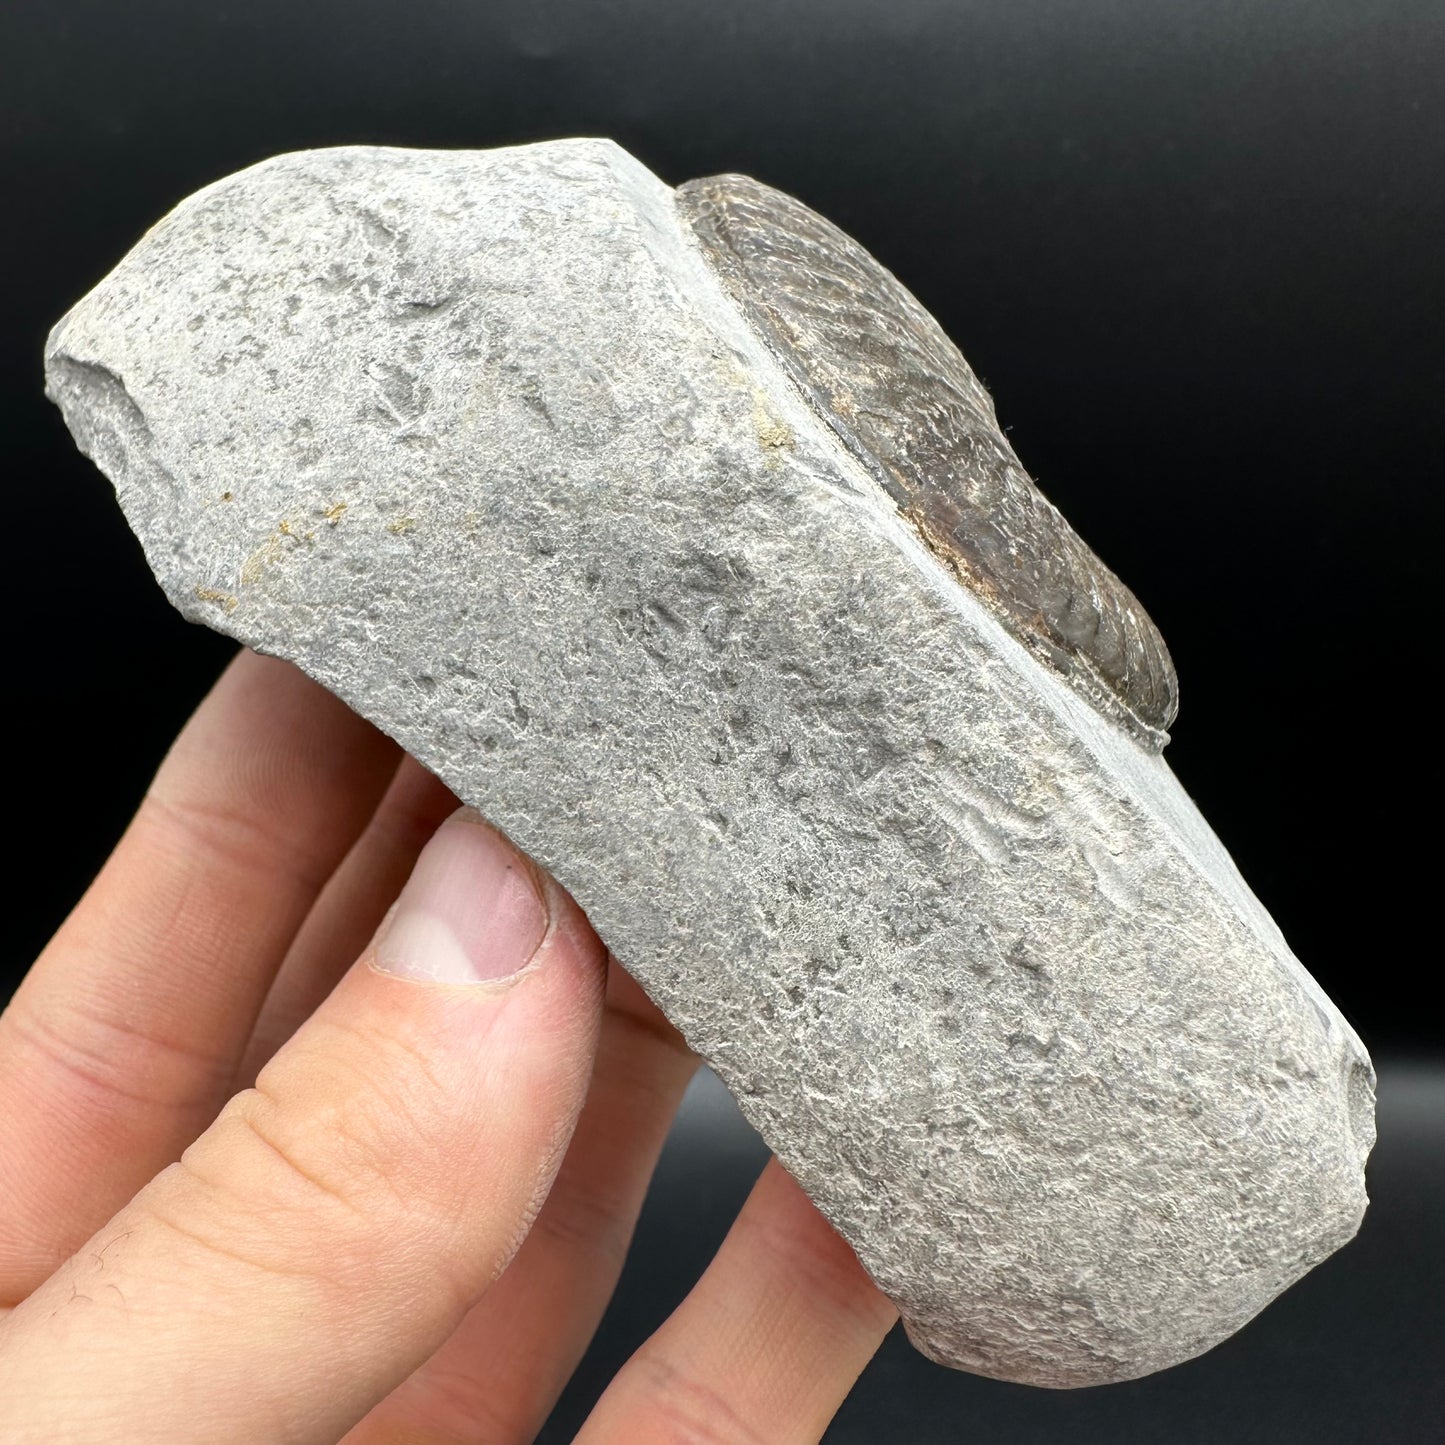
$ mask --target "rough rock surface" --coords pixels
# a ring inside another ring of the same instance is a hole
[[[1373,1135],[1372,1072],[1360,1043],[1293,955],[1165,764],[1026,651],[920,541],[876,479],[823,423],[709,268],[669,189],[609,142],[573,141],[481,153],[347,148],[283,156],[207,188],[163,220],[51,334],[48,383],[81,447],[107,472],[164,588],[185,614],[298,664],[398,739],[556,874],[902,1309],[912,1340],[941,1362],[1058,1387],[1134,1377],[1206,1350],[1355,1232],[1364,1206],[1362,1164]]]

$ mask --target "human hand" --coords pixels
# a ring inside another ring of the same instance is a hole
[[[531,1440],[587,1344],[614,1285],[654,1161],[697,1060],[636,985],[614,965],[572,900],[383,737],[289,665],[242,653],[183,732],[115,853],[25,980],[0,1022],[0,1433],[5,1442],[506,1442]],[[851,1254],[774,1160],[694,1291],[613,1381],[579,1438],[585,1442],[814,1441],[896,1317]]]

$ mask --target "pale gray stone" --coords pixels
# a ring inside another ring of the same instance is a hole
[[[1060,1387],[1135,1377],[1208,1349],[1356,1231],[1365,1202],[1361,1169],[1373,1136],[1372,1071],[1360,1042],[1298,962],[1166,765],[1027,650],[925,547],[865,466],[824,422],[710,268],[667,187],[611,143],[584,139],[482,153],[346,148],[282,156],[203,190],[159,223],[50,336],[48,384],[80,446],[106,471],[161,583],[184,614],[298,664],[398,740],[557,875],[900,1307],[914,1343],[945,1364]]]

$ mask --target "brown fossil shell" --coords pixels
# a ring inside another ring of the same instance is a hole
[[[1162,749],[1177,708],[1177,678],[1163,639],[1129,589],[1100,561],[1030,479],[998,426],[991,399],[961,354],[922,305],[854,240],[796,199],[745,176],[728,174],[688,182],[677,189],[678,206],[727,290],[814,407],[854,455],[869,469],[933,552],[991,609],[1009,631],[1093,704],[1152,750]]]

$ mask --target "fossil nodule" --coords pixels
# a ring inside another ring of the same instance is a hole
[[[1362,1164],[1372,1136],[1371,1069],[1357,1039],[1297,961],[1157,752],[1174,709],[1174,673],[1149,620],[1021,473],[978,383],[927,314],[854,244],[792,200],[736,177],[671,189],[606,141],[568,141],[479,153],[350,148],[285,155],[210,186],[164,218],[50,336],[48,383],[79,443],[107,472],[164,588],[187,615],[302,665],[481,808],[572,890],[610,946],[735,1092],[743,1109],[900,1308],[914,1342],[947,1364],[1051,1386],[1138,1376],[1209,1348],[1354,1232],[1364,1206]]]

